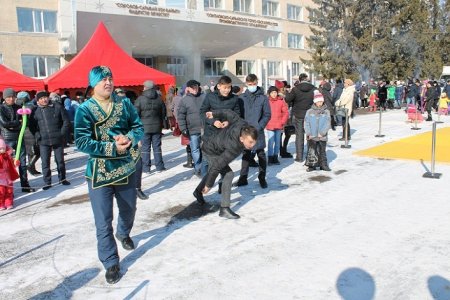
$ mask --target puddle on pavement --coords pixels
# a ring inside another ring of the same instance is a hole
[[[56,202],[49,206],[48,207],[48,208],[57,207],[64,205],[69,205],[78,204],[89,201],[89,198],[87,194],[83,194],[85,195],[79,195],[66,199],[61,200]]]
[[[337,176],[338,175],[348,172],[347,170],[338,170],[334,172]]]
[[[319,176],[314,176],[309,178],[310,181],[313,181],[321,183],[326,182],[331,180],[332,178],[327,176],[321,175],[317,175]]]

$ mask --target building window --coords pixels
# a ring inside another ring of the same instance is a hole
[[[168,57],[167,62],[167,70],[171,75],[178,76],[185,76],[187,72],[187,65],[185,59],[182,57]]]
[[[270,37],[263,42],[263,45],[266,47],[281,47],[280,40],[280,34],[276,34],[276,35]]]
[[[292,75],[292,82],[294,82],[299,79],[298,78],[300,74],[302,71],[302,64],[297,62],[298,63],[292,63],[291,73]]]
[[[204,6],[205,8],[209,8],[222,9],[223,8],[222,4],[222,0],[204,0]]]
[[[303,36],[298,34],[293,34],[289,33],[288,36],[288,48],[297,49],[304,49],[303,38]]]
[[[251,13],[252,1],[253,0],[233,0],[233,10],[239,12]]]
[[[303,21],[302,8],[303,7],[288,4],[287,7],[287,18],[290,20]]]
[[[275,61],[269,61],[267,62],[268,68],[268,77],[280,77],[281,73],[281,62]]]
[[[154,67],[154,58],[150,56],[151,57],[142,56],[140,57],[134,57],[137,61],[149,67]]]
[[[254,61],[246,60],[236,60],[236,75],[239,76],[246,76],[250,74],[254,74],[255,73],[254,68]]]
[[[204,62],[204,72],[205,76],[215,76],[224,75],[225,67],[225,60],[209,59],[205,59]]]
[[[279,3],[277,2],[267,0],[263,0],[263,5],[262,9],[263,15],[267,16],[271,16],[278,17],[279,15]]]
[[[34,9],[22,8],[17,8],[17,13],[19,32],[34,32],[53,33],[57,33],[56,24],[56,11],[38,10]]]
[[[166,5],[167,7],[182,8],[182,9],[186,8],[186,5],[185,0],[166,0]]]
[[[60,60],[58,56],[42,56],[26,55],[22,55],[22,66],[23,74],[30,77],[40,78],[47,77],[51,75],[60,69]]]

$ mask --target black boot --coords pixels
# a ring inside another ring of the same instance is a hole
[[[306,172],[316,171],[314,170],[317,168],[312,167],[308,167],[306,170]]]
[[[219,216],[222,217],[230,219],[239,219],[240,217],[239,215],[235,213],[228,207],[221,207],[219,212]]]
[[[267,182],[265,178],[265,174],[264,173],[260,173],[258,176],[258,179],[261,187],[264,188],[264,189],[268,187],[268,186]]]
[[[320,141],[319,144],[319,160],[320,170],[327,171],[331,171],[331,170],[328,165],[327,161],[326,148],[326,141]]]
[[[235,184],[235,186],[243,186],[248,185],[247,175],[241,175],[238,180]]]
[[[427,117],[426,121],[432,121],[432,117],[431,113],[428,113],[428,117]]]
[[[259,167],[259,165],[255,160],[253,157],[249,160],[249,167]]]
[[[221,194],[222,190],[222,182],[219,182],[218,185],[218,194]]]
[[[199,204],[200,205],[204,205],[206,203],[203,196],[202,192],[197,189],[195,189],[193,193],[193,194],[196,199],[196,200]]]
[[[268,156],[268,165],[273,165],[274,164],[273,160],[273,156]]]
[[[30,160],[28,165],[27,168],[27,169],[30,174],[34,176],[41,175],[42,173],[36,170],[36,169],[35,165],[37,161],[40,157],[36,155],[34,155]]]
[[[272,160],[273,164],[278,165],[280,165],[280,161],[278,159],[278,155],[276,155],[272,157],[273,161]]]
[[[117,283],[120,279],[120,267],[118,263],[117,265],[107,268],[105,276],[107,283],[112,284],[113,284]]]
[[[22,186],[22,192],[31,193],[31,192],[35,192],[36,190],[36,189],[29,186],[29,184],[25,184],[27,185]]]
[[[284,146],[280,147],[280,156],[283,158],[291,158],[294,156],[291,153],[287,152],[286,147],[282,147]]]
[[[134,249],[135,249],[134,243],[130,237],[128,236],[124,238],[119,237],[116,233],[116,238],[121,242],[123,249],[130,251]]]
[[[188,168],[192,168],[194,167],[193,162],[193,160],[191,152],[191,149],[188,145],[186,148],[187,156],[187,163],[182,165],[184,166],[182,167]]]

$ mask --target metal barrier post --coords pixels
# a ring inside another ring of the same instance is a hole
[[[351,145],[348,144],[348,137],[349,139],[348,134],[348,109],[345,109],[346,115],[345,120],[345,124],[346,124],[344,133],[345,143],[344,145],[341,145],[341,148],[351,148]]]
[[[380,106],[379,113],[379,130],[377,135],[374,136],[377,137],[383,137],[386,136],[381,133],[382,123],[382,110]]]
[[[435,173],[435,162],[436,142],[436,122],[433,122],[432,131],[432,140],[431,167],[431,172],[427,172],[423,174],[423,177],[426,178],[440,179],[442,173]]]

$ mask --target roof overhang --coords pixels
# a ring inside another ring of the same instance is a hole
[[[158,8],[160,12],[164,13],[164,17],[157,17],[150,15],[154,6],[138,5],[146,9],[140,11],[122,7],[129,4],[115,3],[117,7],[114,13],[77,11],[77,48],[81,49],[88,41],[99,21],[103,21],[116,42],[126,51],[133,55],[149,55],[188,56],[199,53],[204,57],[227,57],[254,45],[281,31],[280,26],[276,21],[243,15],[237,15],[206,11],[200,11]]]

